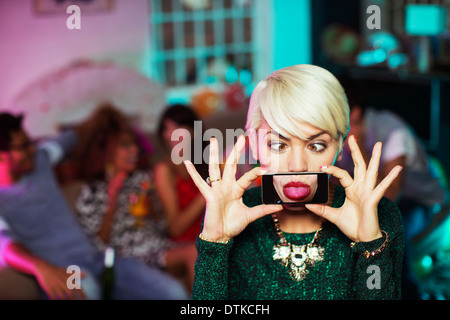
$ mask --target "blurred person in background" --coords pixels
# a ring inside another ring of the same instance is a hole
[[[195,148],[194,145],[200,143],[202,146],[202,160],[204,147],[203,136],[194,136],[194,122],[200,120],[196,113],[189,105],[179,104],[175,104],[167,107],[160,118],[158,130],[158,136],[167,153],[165,159],[157,163],[155,167],[155,181],[156,189],[161,200],[167,217],[169,232],[172,240],[179,242],[194,243],[200,231],[205,209],[205,202],[204,198],[189,175],[183,163],[176,164],[171,157],[173,149],[178,145],[185,143],[184,148],[176,155],[193,161]],[[196,164],[197,169],[204,178],[208,177],[207,168],[203,162],[200,164]],[[182,129],[177,132],[183,134],[180,136],[172,134],[178,129]],[[190,147],[190,154],[187,152]]]
[[[383,142],[383,151],[380,163],[378,181],[382,181],[395,166],[399,165],[404,168],[386,191],[385,196],[397,204],[402,214],[405,231],[405,261],[403,273],[403,293],[405,299],[420,299],[417,287],[417,280],[411,269],[411,246],[413,238],[426,229],[430,224],[434,216],[447,200],[446,191],[438,178],[432,173],[430,159],[424,146],[408,123],[398,115],[388,110],[377,110],[367,105],[364,92],[360,85],[355,81],[343,76],[340,81],[345,90],[350,108],[350,122],[351,128],[348,135],[354,135],[357,140],[364,158],[369,159],[371,151],[377,141]],[[337,162],[337,166],[341,167],[353,175],[353,164],[348,144],[345,144],[341,160]]]
[[[60,189],[53,170],[55,165],[60,162],[71,149],[85,140],[85,134],[91,125],[90,121],[83,122],[72,130],[64,131],[57,138],[45,140],[36,146],[22,127],[23,116],[6,113],[0,113],[0,166],[2,170],[0,185],[0,271],[12,269],[21,274],[32,276],[37,282],[39,289],[37,298],[48,299],[102,299],[101,288],[101,276],[104,265],[103,254],[96,249],[88,237],[83,231]],[[151,268],[136,260],[117,257],[115,261],[114,299],[185,299],[187,294],[183,287],[176,281],[155,268]],[[68,286],[68,278],[72,275],[67,268],[72,265],[79,266],[81,273],[81,286]],[[0,283],[1,299],[11,299],[8,295],[10,288],[6,288]]]
[[[95,244],[98,249],[104,251],[107,245],[113,247],[118,256],[136,258],[144,263],[168,272],[179,269],[183,270],[183,278],[188,292],[192,288],[196,255],[195,245],[191,244],[181,245],[175,244],[168,238],[166,219],[158,196],[154,187],[154,177],[153,172],[148,163],[140,161],[145,152],[138,138],[135,127],[131,125],[128,117],[113,106],[107,104],[98,108],[92,116],[93,127],[88,136],[88,144],[80,153],[80,159],[85,159],[81,162],[80,173],[80,179],[86,182],[81,189],[75,205],[77,216],[83,228]]]

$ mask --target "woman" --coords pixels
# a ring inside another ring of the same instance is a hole
[[[186,168],[207,201],[204,224],[197,243],[198,256],[192,298],[197,299],[399,299],[401,271],[404,244],[401,217],[397,207],[382,195],[402,168],[396,166],[379,185],[375,186],[378,165],[381,152],[381,143],[375,146],[367,168],[355,140],[352,136],[348,140],[355,165],[355,179],[351,178],[347,172],[334,166],[349,130],[349,110],[344,91],[335,77],[320,67],[309,65],[297,65],[278,70],[258,84],[251,97],[246,126],[253,156],[259,160],[261,166],[253,169],[236,181],[235,176],[237,160],[244,145],[244,137],[240,137],[226,162],[222,175],[219,169],[217,140],[211,139],[209,174],[211,183],[207,184],[198,174],[190,161],[185,161]],[[342,186],[330,186],[329,202],[324,204],[287,205],[262,205],[260,188],[247,189],[256,178],[266,173],[322,171],[337,178]]]
[[[135,258],[151,266],[160,268],[166,271],[183,268],[188,293],[192,289],[194,263],[196,256],[195,248],[191,245],[182,246],[171,243],[167,235],[167,225],[161,204],[154,187],[154,179],[152,171],[140,162],[142,151],[135,129],[130,125],[127,118],[111,105],[105,105],[100,107],[92,117],[92,129],[90,143],[84,150],[82,166],[80,171],[82,179],[87,182],[82,188],[76,202],[76,211],[82,226],[100,250],[104,249],[106,245],[113,247],[118,256]],[[144,201],[137,203],[140,196]]]
[[[189,175],[184,165],[181,161],[173,161],[172,156],[180,143],[188,143],[180,151],[176,156],[182,158],[191,158],[188,151],[185,155],[183,150],[189,150],[192,156],[194,149],[194,141],[203,141],[202,136],[194,137],[194,129],[195,121],[200,121],[196,114],[190,106],[181,104],[175,104],[168,107],[161,116],[158,132],[159,138],[167,153],[167,157],[155,165],[155,186],[167,216],[168,228],[171,239],[178,242],[194,243],[201,230],[201,225],[205,209],[205,202],[204,198]],[[203,164],[197,164],[196,168],[205,179],[207,175],[207,167]],[[176,133],[177,140],[172,137],[174,132]]]

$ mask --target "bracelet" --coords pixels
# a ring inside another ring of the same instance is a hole
[[[199,235],[199,238],[205,241],[209,242],[218,243],[226,244],[231,240],[223,241],[216,241],[205,238],[201,232]]]
[[[367,250],[366,250],[362,253],[365,258],[367,259],[372,256],[374,256],[382,252],[385,248],[389,242],[389,236],[387,232],[383,230],[380,231],[384,234],[386,238],[383,244],[377,249],[371,252],[370,252]],[[354,247],[356,243],[354,242],[353,241],[350,245],[352,249]]]

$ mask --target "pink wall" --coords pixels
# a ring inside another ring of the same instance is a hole
[[[12,102],[17,94],[26,86],[43,76],[67,65],[77,59],[84,58],[93,59],[97,61],[112,61],[118,64],[135,69],[142,73],[148,70],[150,37],[149,22],[149,2],[145,0],[116,0],[113,10],[109,12],[93,13],[81,12],[81,30],[69,30],[66,26],[66,21],[70,14],[65,13],[57,14],[37,15],[34,11],[33,0],[25,0],[5,1],[1,0],[0,5],[0,110],[14,110]]]

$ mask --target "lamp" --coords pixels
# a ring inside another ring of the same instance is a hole
[[[361,66],[365,67],[369,66],[378,65],[386,62],[387,66],[392,69],[395,69],[402,65],[406,64],[408,62],[406,56],[398,51],[402,48],[400,48],[400,43],[394,35],[390,33],[382,31],[383,32],[377,32],[369,36],[366,41],[368,49],[360,52],[356,57],[356,63]]]

